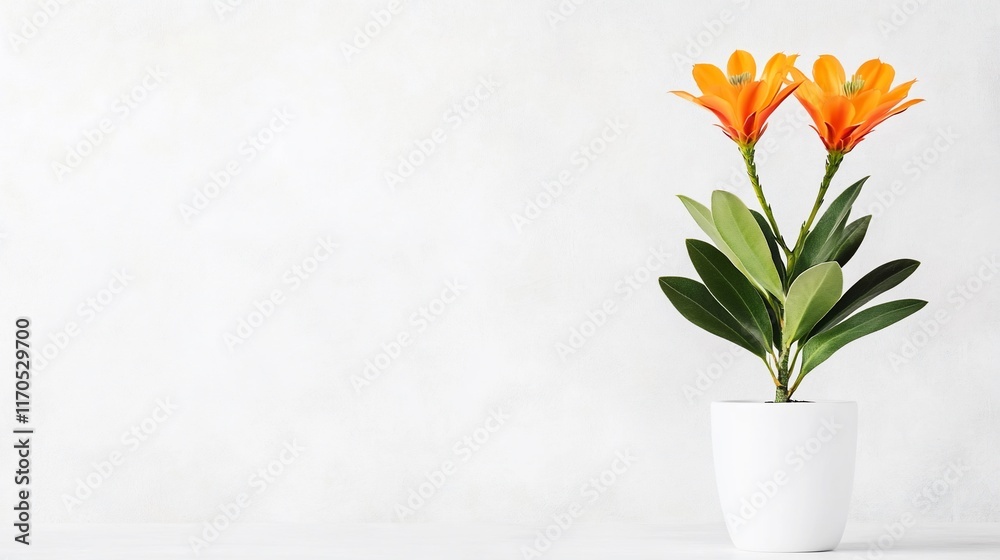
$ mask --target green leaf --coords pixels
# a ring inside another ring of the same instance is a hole
[[[810,336],[814,336],[838,324],[874,298],[899,284],[913,273],[921,263],[911,259],[898,259],[879,266],[864,276],[848,289],[833,308],[816,324]]]
[[[833,260],[832,256],[835,252],[839,244],[842,240],[845,230],[847,226],[850,212],[848,212],[836,226],[822,246],[816,252],[811,264],[802,269],[804,270],[816,264]]]
[[[770,349],[773,343],[772,328],[764,302],[760,294],[747,278],[737,269],[723,253],[707,242],[688,238],[686,242],[688,253],[695,268],[707,288],[720,304],[765,348]]]
[[[659,281],[661,288],[671,302],[684,317],[696,325],[709,332],[736,344],[761,357],[766,354],[766,349],[715,299],[707,288],[699,282],[683,277],[660,277]]]
[[[771,253],[771,257],[777,271],[782,281],[783,288],[785,288],[786,270],[781,251],[776,238],[769,224],[764,216],[755,210],[751,210],[751,212],[765,236]]]
[[[808,233],[803,245],[803,249],[796,262],[795,270],[790,274],[790,278],[794,278],[803,271],[819,263],[824,261],[823,249],[830,247],[831,236],[835,242],[839,239],[838,230],[845,224],[852,207],[868,177],[865,177],[847,188],[834,200],[818,221],[812,231]]]
[[[860,312],[839,324],[813,337],[803,346],[803,363],[801,377],[805,375],[845,345],[859,338],[882,329],[912,314],[926,305],[926,301],[911,299],[904,299],[877,305]]]
[[[831,258],[839,263],[842,267],[846,265],[856,252],[864,239],[872,217],[873,216],[869,215],[858,219],[848,225],[843,232],[840,242],[827,258]]]
[[[735,255],[725,242],[715,226],[711,211],[707,207],[696,201],[688,197],[679,194],[678,197],[698,225],[708,236],[718,249],[724,253],[745,275],[748,275]]]
[[[802,273],[790,286],[785,305],[785,318],[784,325],[785,337],[783,341],[786,347],[796,340],[808,334],[815,324],[837,303],[842,294],[843,282],[841,267],[835,262],[826,262],[815,266]]]
[[[712,196],[712,215],[715,226],[725,242],[736,256],[752,280],[783,302],[785,297],[782,283],[771,257],[770,250],[763,232],[745,204],[735,195],[726,191],[716,190]]]
[[[782,348],[782,338],[783,334],[782,332],[778,314],[769,304],[766,308],[772,328],[773,345],[778,348]]]

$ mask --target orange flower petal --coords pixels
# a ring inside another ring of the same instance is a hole
[[[819,129],[825,127],[825,122],[823,114],[822,115],[821,105],[814,105],[805,101],[801,98],[796,97],[799,99],[800,103],[812,119],[816,126],[814,127],[819,133]],[[798,96],[798,91],[796,91],[796,95]]]
[[[855,108],[855,120],[864,120],[880,104],[881,94],[880,90],[868,90],[857,95],[850,100]]]
[[[802,82],[795,92],[796,97],[804,104],[808,104],[818,108],[822,106],[822,101],[825,94],[817,85],[806,77],[802,72],[795,68],[791,68],[790,73],[793,80]]]
[[[771,58],[767,63],[760,79],[768,84],[768,93],[766,97],[769,103],[775,98],[782,85],[786,83],[786,79],[789,73],[792,68],[797,55],[786,56],[782,53],[778,53]],[[802,80],[792,80],[800,82]]]
[[[853,133],[858,129],[859,129],[861,125],[853,125],[837,132],[840,139],[845,143],[849,144],[850,138]]]
[[[710,95],[706,95],[698,98],[698,103],[704,107],[714,112],[722,123],[731,127],[735,127],[738,123],[734,107],[723,99],[719,97]]]
[[[887,118],[895,115],[900,113],[904,111],[910,107],[924,101],[924,99],[917,98],[906,102],[901,105],[890,112],[886,117]]]
[[[745,136],[752,136],[756,137],[758,130],[754,127],[755,123],[757,114],[758,113],[754,112],[747,115],[743,122],[741,126]]]
[[[855,111],[852,103],[846,97],[840,96],[829,96],[823,103],[822,110],[826,123],[831,127],[834,134],[837,134],[848,126],[851,125],[855,115]]]
[[[878,111],[874,114],[860,127],[854,131],[853,136],[858,138],[857,142],[863,137],[872,131],[874,127],[891,117],[904,111],[914,105],[923,101],[922,99],[913,99],[893,109],[889,109]]]
[[[885,119],[897,106],[897,102],[891,100],[886,102],[884,97],[880,100],[880,104],[866,117],[866,121],[880,121]],[[911,106],[913,100],[911,100],[907,106]]]
[[[789,71],[793,66],[798,55],[786,55],[782,53],[778,53],[771,57],[765,65],[764,69],[761,76],[762,80],[770,82],[777,81],[783,81],[786,77]]]
[[[687,92],[683,91],[674,90],[669,92],[678,96],[688,101],[697,102],[697,98],[691,94]]]
[[[693,78],[702,92],[706,94],[716,94],[715,92],[724,85],[729,86],[728,79],[721,69],[711,64],[695,64],[692,71]]]
[[[837,58],[831,55],[821,55],[814,64],[813,73],[816,84],[827,94],[836,95],[842,93],[842,87],[846,80],[843,67]]]
[[[751,80],[756,79],[756,66],[755,61],[751,54],[746,51],[736,49],[729,59],[727,67],[727,72],[729,76],[736,76],[748,72]]]
[[[910,80],[890,90],[882,96],[881,103],[887,103],[891,102],[893,105],[904,99],[908,94],[911,87],[917,80]]]
[[[766,101],[767,89],[767,84],[757,81],[746,84],[742,89],[739,94],[736,113],[737,118],[742,124],[751,115],[759,111],[764,105]]]
[[[862,64],[857,73],[865,82],[863,88],[865,90],[873,89],[884,93],[888,92],[895,74],[894,68],[890,65],[875,59]]]
[[[791,94],[801,85],[801,82],[797,82],[780,91],[770,102],[766,108],[757,114],[757,126],[763,124],[773,111]]]
[[[821,136],[828,150],[832,149],[843,150],[843,143],[836,131],[829,123],[824,123],[824,132]]]
[[[737,131],[731,127],[724,126],[719,124],[713,125],[719,127],[724,133],[728,137],[734,141],[739,141],[739,135]]]

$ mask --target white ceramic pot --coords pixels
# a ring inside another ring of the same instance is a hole
[[[812,402],[770,403],[739,401],[712,402],[712,435],[716,480],[722,508],[730,537],[736,547],[748,551],[775,552],[804,552],[832,550],[838,545],[844,532],[852,491],[857,439],[857,404],[853,402]]]

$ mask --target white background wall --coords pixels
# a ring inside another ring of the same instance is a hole
[[[924,264],[896,295],[929,299],[926,309],[900,325],[847,347],[802,384],[801,398],[859,400],[861,435],[852,518],[889,521],[910,510],[920,521],[1000,521],[997,340],[998,310],[997,247],[998,9],[993,2],[732,2],[583,2],[562,21],[552,21],[560,2],[408,3],[355,55],[342,50],[386,3],[245,2],[221,17],[210,2],[90,2],[70,1],[32,33],[24,25],[45,3],[22,1],[3,3],[0,105],[0,334],[11,339],[15,316],[31,316],[36,351],[52,341],[45,365],[36,359],[34,385],[36,521],[200,522],[243,491],[253,496],[243,520],[307,522],[394,521],[394,508],[447,460],[457,469],[408,521],[470,520],[540,524],[581,496],[581,487],[627,451],[638,459],[585,513],[589,520],[719,521],[709,442],[709,402],[722,399],[769,399],[773,387],[758,361],[684,322],[658,290],[656,275],[693,274],[682,239],[700,235],[674,194],[705,200],[716,187],[748,195],[737,152],[705,112],[665,92],[692,88],[691,61],[724,62],[732,50],[800,53],[807,69],[818,54],[835,53],[851,68],[876,55],[896,67],[899,79],[920,78],[913,92],[928,101],[887,122],[847,158],[833,189],[872,174],[857,207],[876,214],[865,245],[846,271],[848,283],[887,260],[911,256]],[[791,232],[807,212],[822,172],[823,148],[793,99],[775,114],[758,165],[779,220]],[[384,175],[438,128],[444,139],[404,182],[391,189]],[[231,351],[224,339],[276,289],[285,297],[272,315]],[[282,279],[328,236],[338,247],[297,289]],[[411,342],[359,393],[351,380],[402,333]],[[251,477],[293,441],[305,449],[262,493]],[[513,219],[565,170],[571,181],[555,200],[519,230]],[[189,221],[182,212],[232,160],[241,171]],[[80,484],[116,451],[123,462],[78,505],[65,506]],[[615,312],[571,355],[556,350],[604,304]],[[625,128],[584,170],[573,154],[603,132],[609,119]],[[106,118],[109,132],[67,173],[52,168]],[[460,445],[499,408],[510,418],[474,453]],[[935,503],[917,497],[955,463],[965,470]],[[144,421],[155,432],[135,447],[122,434]],[[456,300],[440,307],[434,300],[454,280],[462,286]],[[161,424],[149,419],[160,399],[178,407]],[[425,329],[411,316],[424,306],[441,312]],[[272,141],[254,155],[240,147],[253,134]],[[268,132],[274,110],[291,115],[282,131]],[[132,279],[116,294],[105,292],[122,269]],[[457,120],[449,111],[463,101],[479,107]],[[473,104],[479,84],[492,81],[494,92]],[[10,395],[0,401],[0,417],[13,418]],[[121,95],[140,97],[126,112]]]

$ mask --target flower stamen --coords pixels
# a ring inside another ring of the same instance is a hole
[[[751,76],[749,72],[745,72],[738,74],[729,76],[728,80],[731,85],[738,87],[743,85],[747,83],[751,80]]]
[[[855,75],[852,79],[844,83],[842,87],[844,95],[850,98],[855,96],[863,87],[865,82],[864,79],[859,76]]]

